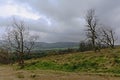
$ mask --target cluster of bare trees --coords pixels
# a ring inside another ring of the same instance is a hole
[[[113,29],[109,28],[110,29],[102,28],[101,29],[101,35],[100,33],[101,37],[100,35],[99,39],[101,42],[102,43],[103,43],[110,47],[110,48],[114,48],[115,46],[115,41],[117,40],[117,36],[116,38],[115,33]]]
[[[104,26],[101,27],[98,22],[98,20],[95,14],[95,10],[93,9],[89,9],[91,10],[87,10],[89,11],[87,12],[85,20],[86,20],[86,25],[87,23],[86,28],[87,40],[89,40],[91,42],[92,46],[91,46],[94,51],[97,51],[95,50],[99,48],[99,50],[101,45],[106,45],[107,47],[114,48],[115,46],[114,47],[116,39],[116,38],[114,30],[111,28],[107,28]]]
[[[4,36],[5,41],[4,39],[5,43],[4,41],[4,47],[6,47],[6,49],[12,52],[16,53],[18,59],[17,59],[20,66],[22,69],[24,66],[24,55],[27,54],[28,54],[28,56],[30,55],[30,51],[34,48],[34,44],[35,42],[39,37],[39,35],[31,35],[28,28],[25,24],[24,21],[18,21],[15,19],[14,18],[11,26],[11,27],[7,29],[7,32]]]

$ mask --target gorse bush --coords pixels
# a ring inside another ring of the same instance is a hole
[[[79,45],[79,51],[84,52],[85,51],[89,51],[93,49],[93,46],[91,42],[89,42],[81,41]]]
[[[90,51],[95,49],[96,52],[97,50],[100,51],[100,49],[105,49],[105,48],[108,48],[108,46],[106,44],[98,43],[96,42],[95,46],[94,47],[91,41],[81,41],[79,45],[79,50],[80,52],[84,52],[84,51]],[[94,48],[95,47],[95,48]]]
[[[11,54],[8,50],[1,48],[0,49],[0,63],[3,64],[8,64],[13,62],[12,58],[13,54]]]
[[[8,64],[17,62],[19,57],[17,53],[13,52],[9,52],[6,50],[0,49],[0,63],[4,64]],[[25,59],[23,60],[34,59],[39,58],[47,56],[47,53],[45,52],[41,52],[43,51],[35,53],[30,53],[30,55],[26,54],[24,54],[23,58]]]

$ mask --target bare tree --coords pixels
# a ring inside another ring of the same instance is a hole
[[[86,24],[87,32],[87,38],[92,41],[92,44],[94,51],[96,46],[97,32],[98,22],[95,15],[95,10],[94,9],[90,9],[90,11],[89,9],[86,15],[86,18],[85,18],[87,25]]]
[[[29,30],[27,30],[27,28],[25,27],[27,27],[24,22],[25,21],[18,21],[15,19],[14,19],[11,27],[13,28],[9,28],[8,32],[6,36],[6,39],[7,43],[12,50],[13,52],[14,50],[17,54],[18,58],[18,62],[22,69],[23,66],[24,68],[24,54],[26,53],[30,54],[30,52],[33,48],[34,47],[34,43],[38,38],[38,36],[34,35],[30,35]]]
[[[112,28],[106,29],[107,28],[102,28],[101,31],[101,39],[100,37],[101,42],[105,44],[111,48],[114,48],[115,46],[115,42],[117,39],[115,35],[115,33],[113,29]]]

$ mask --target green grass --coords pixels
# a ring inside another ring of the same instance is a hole
[[[37,62],[36,63],[34,62],[30,64],[29,63],[26,67],[25,65],[25,69],[30,70],[42,69],[44,70],[48,69],[47,70],[51,69],[49,70],[56,70],[69,71],[74,71],[76,69],[75,66],[76,65],[69,64],[65,63],[67,64],[58,64],[54,62],[48,61],[41,61]],[[33,64],[34,64],[34,65],[33,66]]]
[[[44,57],[36,60],[34,60],[31,62],[29,61],[28,60],[24,69],[31,70],[35,70],[39,69],[46,70],[56,70],[60,71],[75,72],[82,72],[103,73],[107,73],[120,74],[120,49],[118,48],[117,48],[113,50],[107,49],[105,49],[100,52],[95,53],[95,52],[90,51],[86,52],[81,52],[69,54],[60,55],[56,55]]]

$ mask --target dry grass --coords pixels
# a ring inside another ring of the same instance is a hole
[[[59,71],[49,69],[47,70],[43,70],[39,69],[35,70],[19,70],[14,67],[10,65],[1,65],[0,68],[0,80],[120,80],[120,77],[117,77],[118,73],[117,75],[111,74],[111,76],[109,72],[109,74],[103,73],[105,74],[99,73],[91,73],[90,75],[90,73],[76,72],[66,72],[58,70]],[[67,54],[61,55],[57,55],[49,56],[34,60],[32,58],[32,62],[31,60],[26,61],[26,63],[28,63],[40,61],[46,61],[53,62],[57,63],[62,64],[70,62],[72,63],[76,62],[74,63],[79,63],[85,60],[89,60],[93,62],[95,61],[101,64],[100,65],[100,66],[104,66],[108,68],[112,68],[116,69],[116,66],[120,67],[119,66],[120,64],[118,63],[116,63],[113,67],[110,62],[114,62],[114,59],[117,59],[119,62],[120,56],[120,48],[117,48],[113,50],[107,49],[102,50],[101,52],[95,53],[91,51],[79,53]]]
[[[48,70],[50,71],[46,70],[34,70],[32,71],[28,70],[30,71],[24,70],[17,70],[12,67],[7,65],[8,66],[4,65],[6,66],[0,66],[0,80],[120,80],[120,78],[118,77],[113,77],[105,75],[104,76],[91,74],[75,73],[66,72],[58,71],[54,71],[50,70],[52,71]]]

